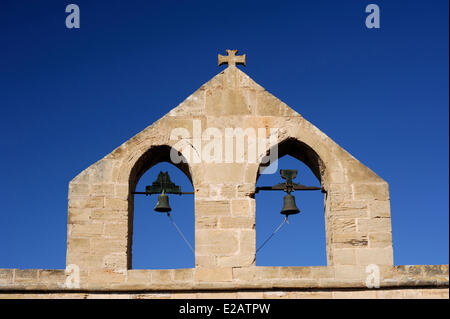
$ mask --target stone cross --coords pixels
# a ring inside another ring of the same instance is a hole
[[[223,64],[228,64],[228,66],[235,66],[236,64],[240,64],[246,66],[245,60],[246,56],[244,53],[244,55],[236,56],[237,51],[239,50],[226,50],[228,56],[218,55],[218,66],[222,65]]]

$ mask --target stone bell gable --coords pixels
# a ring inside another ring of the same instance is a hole
[[[264,89],[235,65],[246,65],[245,56],[237,54],[237,50],[227,50],[228,55],[219,57],[219,64],[229,64],[226,68],[206,83],[170,112],[76,176],[69,184],[67,240],[67,265],[65,270],[0,270],[0,297],[10,290],[16,292],[35,290],[36,295],[52,290],[57,296],[81,298],[90,296],[142,298],[331,298],[362,297],[375,298],[448,297],[448,265],[430,266],[393,266],[392,238],[389,190],[387,183],[291,108]],[[327,266],[305,267],[256,267],[255,187],[258,178],[268,164],[266,160],[272,156],[276,159],[288,154],[306,164],[319,181],[324,195]],[[132,253],[134,194],[138,181],[145,172],[160,162],[170,162],[183,171],[192,183],[195,197],[195,268],[154,270],[132,269]],[[245,160],[238,160],[238,149],[233,149],[232,161],[227,160],[226,142],[213,150],[220,160],[205,161],[203,155],[213,136],[237,134],[256,132],[268,143],[256,148],[248,138],[243,151]],[[304,106],[295,105],[295,109],[301,111]],[[180,161],[173,162],[174,153]]]
[[[133,192],[140,177],[152,166],[162,161],[170,161],[170,151],[180,141],[170,136],[175,128],[185,128],[191,135],[185,139],[186,145],[196,152],[193,139],[195,120],[202,129],[213,128],[223,131],[227,128],[262,129],[269,135],[269,128],[278,128],[276,143],[280,157],[288,154],[304,162],[318,178],[325,194],[325,209],[327,252],[328,266],[362,266],[373,264],[392,266],[393,262],[388,184],[291,108],[268,92],[235,66],[231,65],[214,77],[166,115],[77,176],[70,184],[67,264],[77,264],[84,270],[126,270],[132,267],[131,247],[132,243],[133,208]],[[237,163],[183,163],[176,165],[191,179],[195,192],[195,254],[197,268],[254,267],[255,247],[255,204],[254,193],[260,162]]]

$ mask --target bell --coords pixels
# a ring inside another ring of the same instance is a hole
[[[159,195],[157,204],[156,205],[154,209],[154,210],[158,212],[167,213],[171,211],[171,208],[169,204],[169,200],[168,196],[163,193],[164,194]]]
[[[293,195],[289,194],[287,194],[284,198],[284,206],[282,209],[280,213],[286,215],[286,216],[299,213],[300,211],[297,207],[295,203],[295,198]]]

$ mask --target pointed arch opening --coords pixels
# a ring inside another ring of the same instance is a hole
[[[256,255],[256,266],[322,266],[327,265],[326,232],[325,227],[325,207],[324,194],[318,189],[317,191],[295,191],[291,193],[295,198],[296,205],[300,210],[299,214],[291,215],[288,219],[289,223],[284,223],[282,227],[268,242],[264,242],[283,221],[285,216],[280,213],[283,207],[283,199],[286,193],[282,191],[260,191],[255,195],[256,207],[256,249],[260,248]],[[256,187],[271,186],[284,182],[280,175],[280,169],[295,169],[298,173],[293,182],[302,185],[321,187],[325,169],[323,163],[317,153],[310,147],[304,143],[294,138],[289,138],[276,145],[278,149],[278,159],[268,165],[261,165],[262,169],[258,170]],[[266,172],[275,172],[271,174],[264,173],[264,167]]]
[[[129,185],[129,209],[128,268],[139,269],[164,269],[191,268],[195,267],[195,257],[178,232],[177,227],[181,230],[187,241],[194,247],[194,225],[195,221],[194,206],[194,195],[183,195],[169,194],[169,203],[172,210],[169,218],[167,214],[153,211],[158,200],[158,194],[146,195],[133,195],[133,192],[145,192],[145,187],[152,184],[157,178],[160,172],[168,172],[172,182],[181,187],[182,192],[193,192],[193,187],[191,173],[189,166],[184,159],[178,164],[174,164],[170,159],[171,146],[162,145],[151,148],[139,158],[131,171]]]

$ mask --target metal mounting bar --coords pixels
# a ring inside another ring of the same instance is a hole
[[[260,191],[279,191],[277,190],[285,191],[285,185],[281,184],[277,184],[279,185],[272,186],[268,186],[256,187],[255,192],[256,193],[258,193]],[[297,184],[293,186],[292,185],[292,190],[302,191],[311,190],[321,190],[323,189],[319,187],[300,185],[301,184]]]
[[[322,188],[318,187],[301,185],[293,182],[293,180],[297,175],[297,170],[291,169],[280,169],[280,174],[282,178],[286,180],[285,182],[277,184],[273,186],[264,186],[255,188],[255,194],[262,190],[266,191],[271,190],[280,190],[285,192],[289,194],[293,191],[320,190],[324,191]]]
[[[132,194],[146,195],[159,194],[162,192],[132,192]],[[190,194],[194,194],[194,192],[170,192],[166,191],[165,194],[174,194],[181,195]]]

